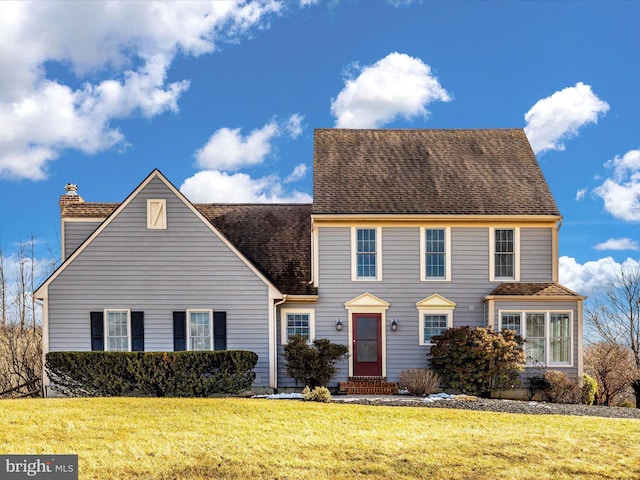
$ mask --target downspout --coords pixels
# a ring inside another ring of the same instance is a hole
[[[273,342],[274,342],[272,346],[273,350],[273,364],[272,383],[274,384],[270,387],[274,389],[274,393],[277,392],[277,387],[278,379],[277,375],[278,365],[278,353],[277,326],[278,318],[277,311],[278,307],[287,301],[287,294],[283,294],[283,297],[281,301],[276,301],[274,304],[274,329]]]
[[[42,364],[42,391],[43,399],[47,397],[48,378],[46,374],[45,364],[49,346],[48,335],[48,311],[47,304],[42,299],[34,298],[35,302],[41,306],[42,315],[41,342],[42,354],[41,358]]]
[[[559,276],[559,232],[562,226],[562,217],[556,223],[556,227],[553,233],[552,244],[552,262],[552,281],[556,283],[560,283]]]

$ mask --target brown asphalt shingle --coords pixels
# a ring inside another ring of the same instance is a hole
[[[101,218],[103,219],[109,216],[112,212],[116,210],[120,203],[104,202],[78,202],[76,203],[70,203],[62,207],[61,215],[62,217],[85,218]]]
[[[380,130],[316,129],[314,144],[314,214],[403,214],[480,215],[559,215],[558,209],[524,132],[520,129],[434,130]]]
[[[318,290],[308,285],[311,279],[311,204],[194,204],[196,208],[250,261],[283,293],[297,295],[316,294]]]
[[[557,283],[519,283],[514,282],[510,283],[502,283],[489,294],[491,296],[560,296],[579,297],[580,295],[565,287]]]

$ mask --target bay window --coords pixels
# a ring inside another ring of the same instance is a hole
[[[527,366],[572,366],[572,314],[568,312],[514,312],[502,311],[500,315],[500,330],[513,330],[524,339],[524,348]]]

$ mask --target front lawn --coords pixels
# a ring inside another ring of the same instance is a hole
[[[8,400],[0,402],[0,454],[78,454],[80,479],[314,479],[368,478],[387,479],[445,478],[450,479],[554,479],[563,478],[640,479],[640,421],[586,417],[542,415],[522,415],[413,407],[393,407],[308,403],[286,400],[216,399],[102,398],[94,399]]]

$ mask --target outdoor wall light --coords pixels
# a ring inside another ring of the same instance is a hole
[[[337,331],[341,331],[342,329],[342,321],[341,319],[337,319],[336,322],[336,329]]]
[[[398,325],[396,319],[393,319],[391,323],[391,330],[393,331],[397,331]]]

